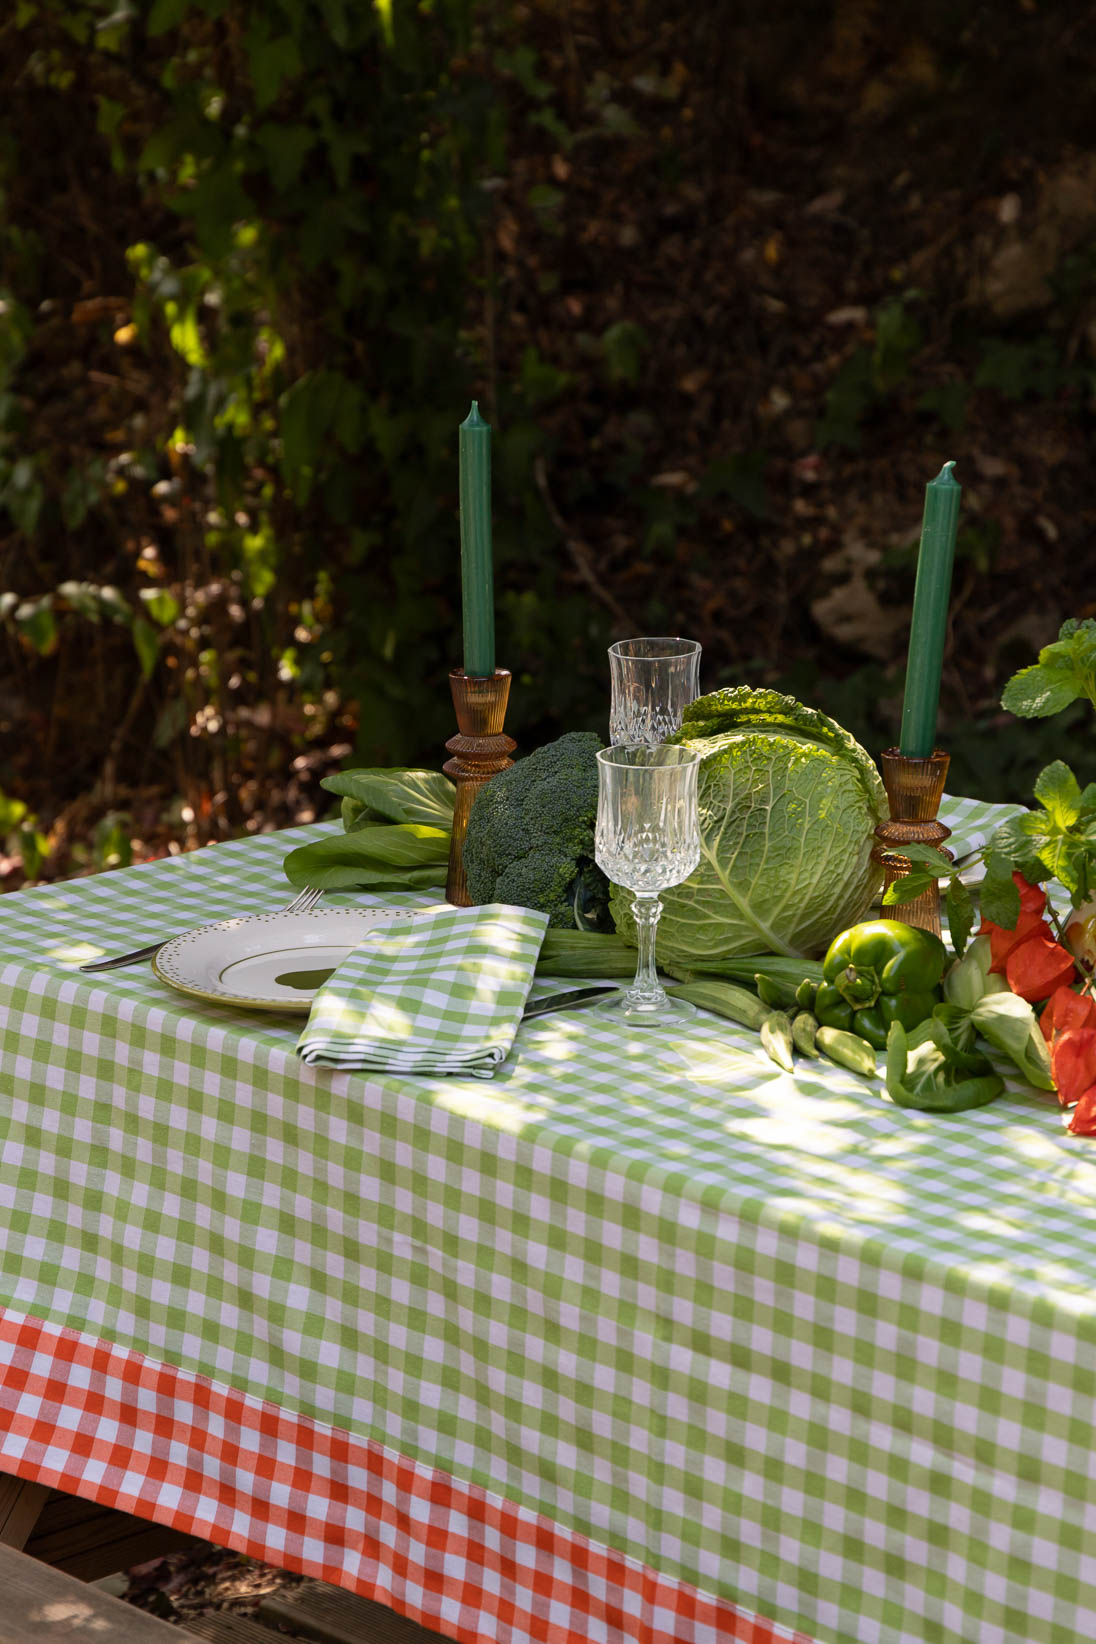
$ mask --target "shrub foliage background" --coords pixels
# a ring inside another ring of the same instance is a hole
[[[833,713],[874,749],[894,739],[923,483],[954,455],[966,490],[940,740],[954,753],[953,787],[1023,798],[1052,732],[1003,720],[999,685],[1069,615],[1091,614],[1093,357],[1096,353],[1096,158],[1082,146],[1093,50],[1066,4],[1024,8],[852,0],[788,10],[714,0],[684,16],[669,0],[493,0],[121,0],[12,0],[0,30],[0,884],[67,872],[314,814],[319,776],[342,760],[438,764],[453,720],[444,676],[460,655],[455,429],[475,393],[494,426],[499,656],[516,673],[510,727],[526,749],[566,728],[605,728],[605,644],[626,632],[687,631],[705,643],[705,683],[778,683]]]

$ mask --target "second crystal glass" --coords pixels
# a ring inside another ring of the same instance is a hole
[[[688,639],[656,636],[635,638],[617,642],[609,648],[611,680],[610,739],[613,744],[641,744],[655,747],[680,728],[684,708],[699,695],[700,643]]]
[[[594,1008],[639,1025],[673,1024],[694,1014],[694,1006],[668,996],[658,979],[655,964],[656,927],[661,913],[660,891],[686,880],[700,862],[700,845],[697,798],[699,750],[682,747],[615,745],[598,753],[599,793],[595,838],[596,863],[611,881],[632,890],[638,949],[636,974],[631,988]]]

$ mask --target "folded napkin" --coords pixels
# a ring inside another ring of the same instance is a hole
[[[434,907],[372,931],[343,962],[317,994],[296,1050],[305,1062],[326,1066],[427,1074],[463,1073],[489,1079],[511,1047],[531,985],[547,922],[545,914],[514,906],[494,904],[470,908]]]

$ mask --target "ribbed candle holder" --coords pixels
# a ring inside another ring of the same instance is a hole
[[[916,758],[903,755],[898,748],[890,748],[880,756],[880,769],[889,804],[890,819],[873,830],[878,841],[871,855],[884,869],[884,890],[911,872],[911,861],[901,853],[901,846],[916,843],[939,849],[941,856],[950,862],[953,853],[941,847],[952,831],[937,819],[951,757],[937,749],[928,757]],[[884,906],[883,915],[942,935],[939,887],[935,881],[930,890],[909,902]]]
[[[458,669],[450,670],[450,687],[459,730],[445,745],[452,756],[442,768],[457,786],[446,888],[446,901],[455,906],[471,906],[463,865],[463,848],[468,819],[476,792],[495,775],[514,763],[509,755],[517,745],[503,730],[511,678],[509,670],[496,668],[493,676],[473,677]]]

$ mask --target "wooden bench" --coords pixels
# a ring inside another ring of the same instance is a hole
[[[197,1543],[195,1538],[165,1526],[43,1486],[0,1473],[0,1542],[86,1581],[92,1581]]]
[[[63,1639],[82,1638],[93,1644],[151,1644],[171,1638],[177,1644],[189,1633],[213,1644],[276,1644],[277,1638],[313,1641],[317,1644],[443,1644],[442,1636],[377,1603],[314,1580],[263,1597],[254,1618],[229,1612],[182,1618],[182,1628],[162,1621],[85,1583],[194,1543],[192,1537],[57,1491],[0,1474],[0,1644],[54,1644]]]
[[[180,1630],[11,1547],[0,1543],[0,1644],[55,1644],[75,1640],[92,1644],[180,1644]],[[274,1634],[267,1634],[268,1644],[273,1644]]]
[[[256,1619],[226,1614],[183,1619],[186,1629],[211,1644],[276,1644],[278,1637],[312,1641],[316,1644],[446,1644],[441,1635],[397,1614],[381,1604],[318,1581],[308,1581],[295,1588],[284,1589],[264,1597],[259,1604]]]

